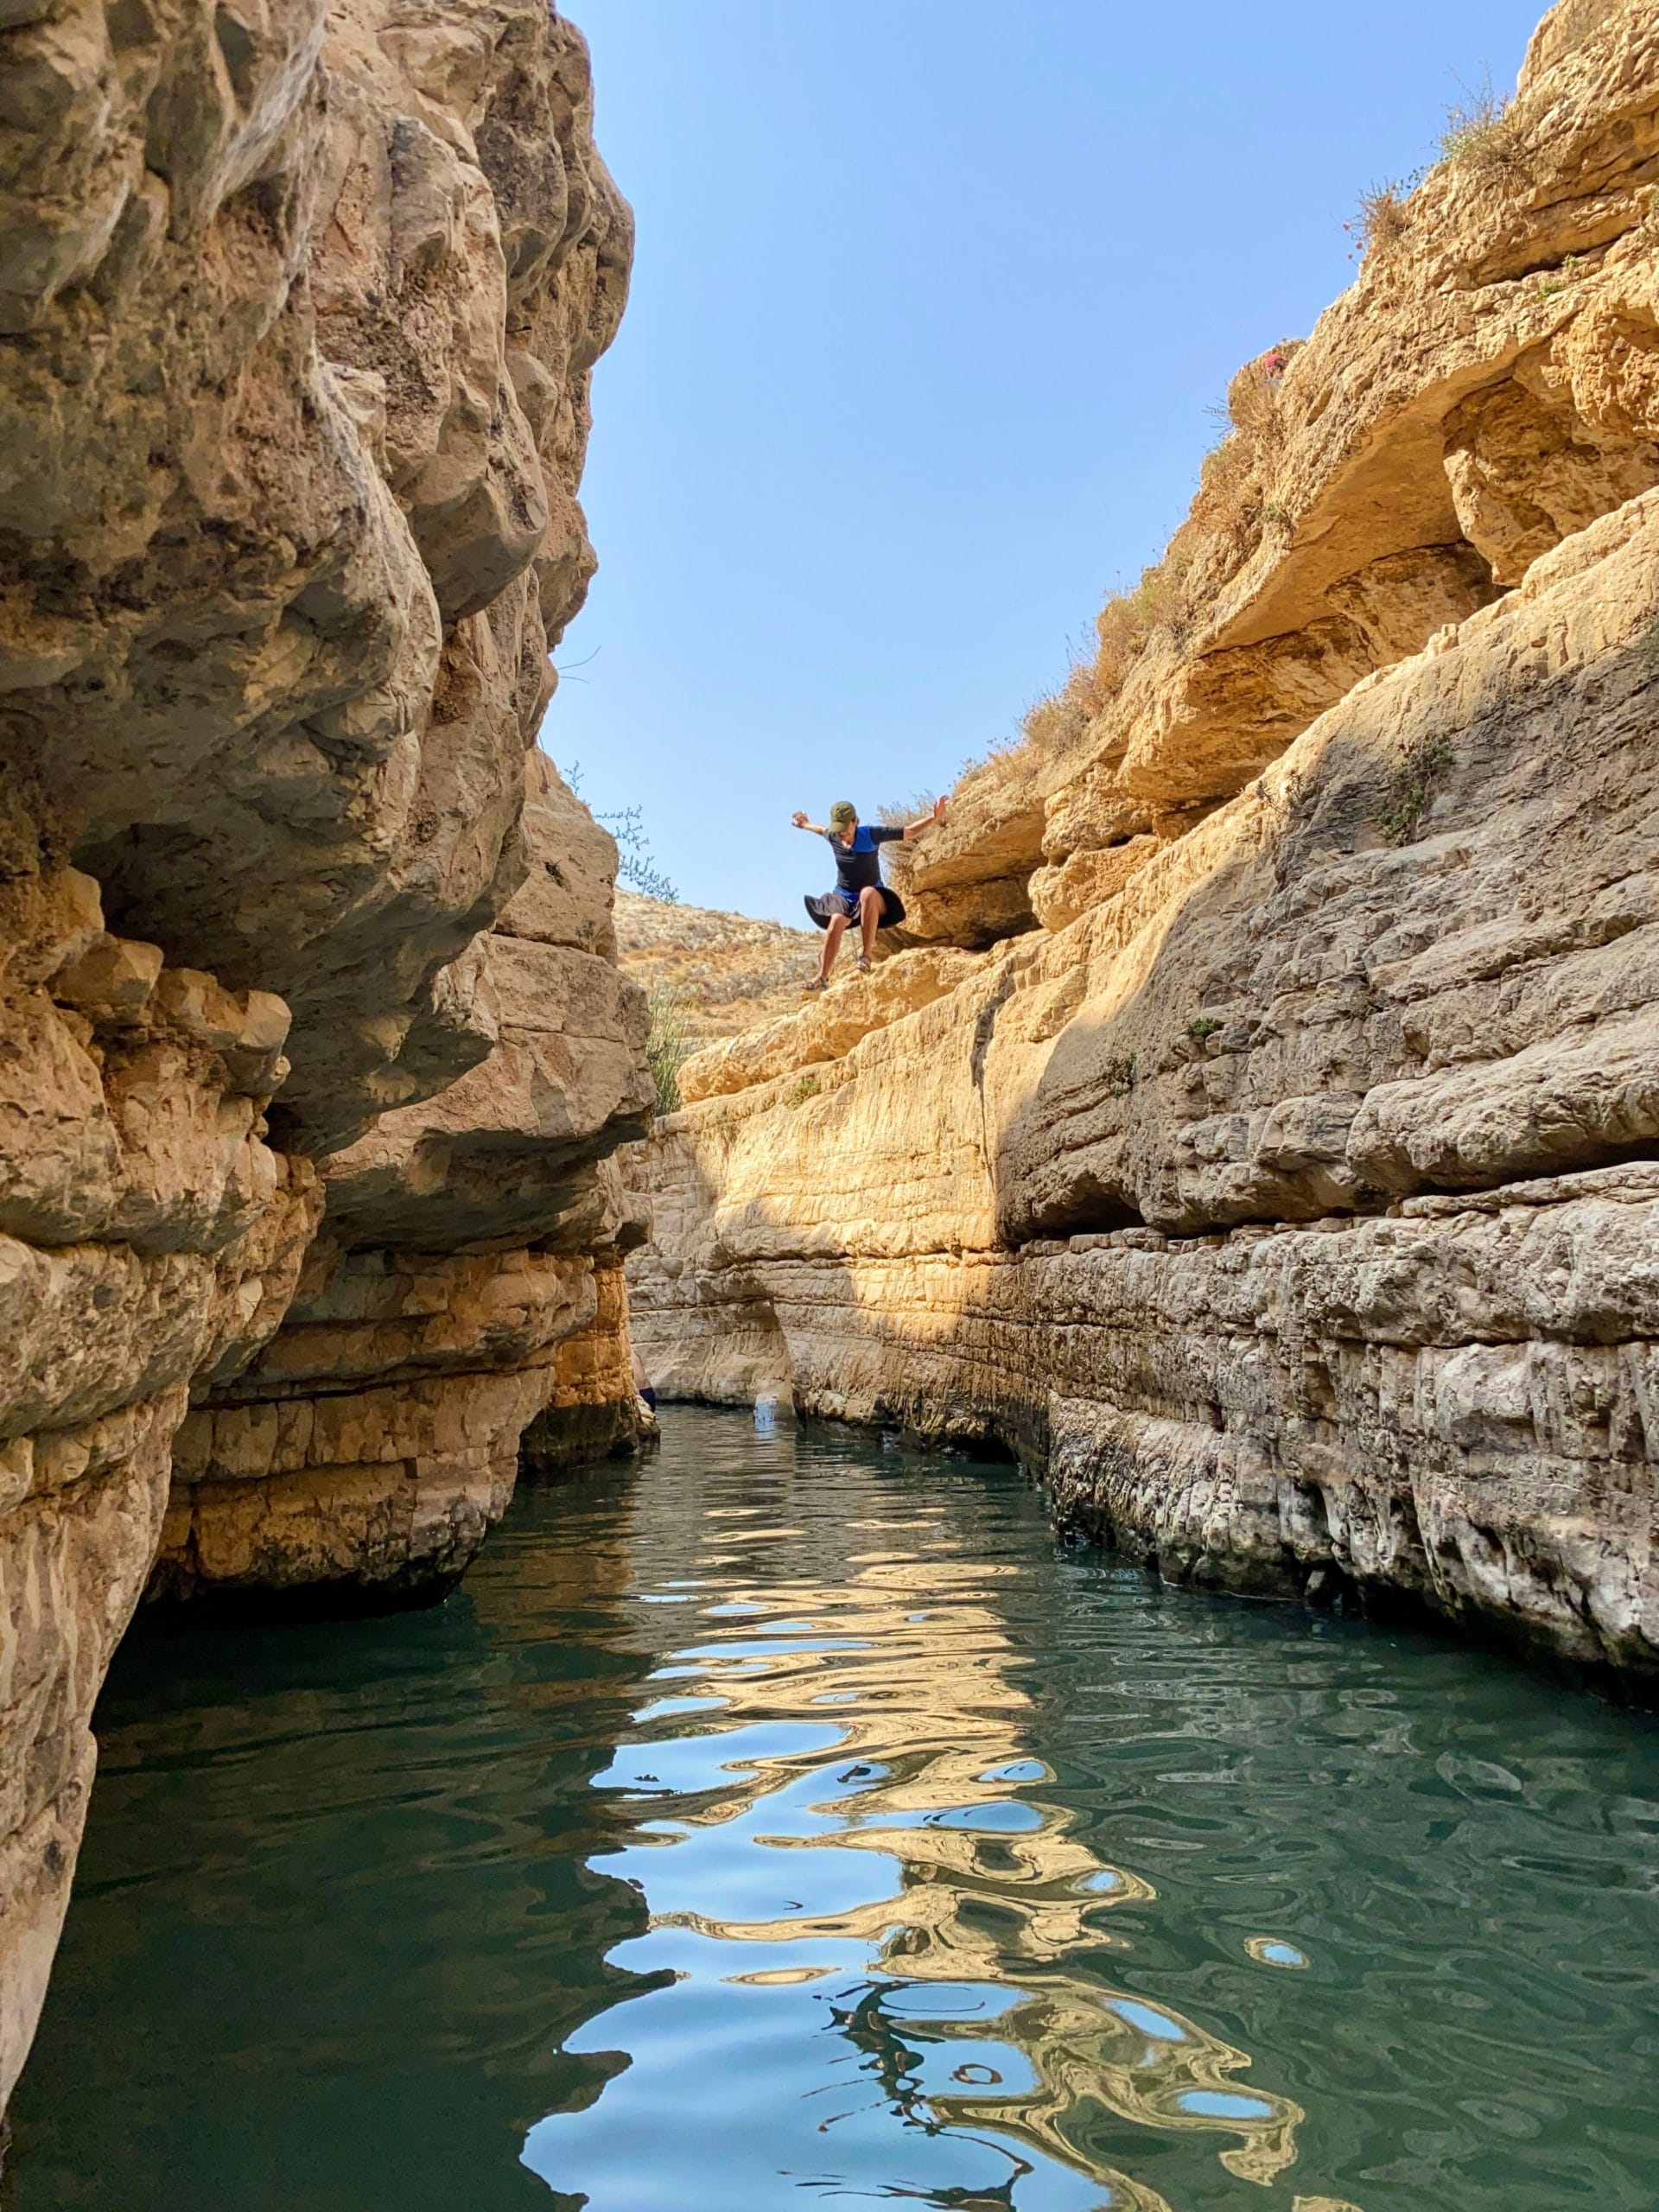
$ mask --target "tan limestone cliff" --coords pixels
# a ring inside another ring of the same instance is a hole
[[[907,856],[912,920],[937,950],[900,953],[842,996],[699,1055],[650,1152],[657,1231],[630,1264],[637,1338],[659,1389],[720,1398],[790,1391],[805,1409],[1010,1443],[1042,1471],[1060,1506],[1174,1577],[1305,1596],[1397,1596],[1650,1687],[1659,1679],[1652,1240],[1659,1226],[1659,16],[1635,4],[1556,10],[1493,137],[1453,150],[1373,240],[1358,282],[1301,346],[1276,347],[1234,385],[1235,424],[1160,575],[1106,616],[1079,714],[967,779],[945,831]]]
[[[552,683],[546,651],[579,604],[593,561],[575,493],[587,433],[588,373],[621,311],[631,219],[593,148],[586,49],[546,0],[170,0],[115,10],[90,0],[22,0],[0,12],[0,2104],[27,2050],[67,1897],[93,1760],[88,1719],[105,1667],[161,1554],[158,1589],[379,1600],[443,1587],[505,1501],[520,1428],[562,1403],[600,1403],[616,1383],[620,1253],[639,1230],[600,1163],[643,1126],[642,1002],[613,966],[611,842],[550,776],[526,799],[526,759]]]
[[[606,1154],[644,1132],[650,1108],[644,996],[616,968],[607,914],[615,849],[537,753],[522,828],[531,874],[476,950],[472,1006],[486,1011],[495,1040],[486,1058],[430,1102],[391,1111],[359,1142],[321,1163],[326,1214],[283,1326],[250,1365],[199,1394],[176,1445],[172,1500],[151,1589],[156,1596],[303,1593],[310,1602],[435,1593],[457,1579],[512,1496],[523,1433],[536,1421],[536,1464],[557,1465],[560,1426],[573,1429],[573,1455],[600,1453],[638,1433],[620,1260],[645,1232],[606,1166]]]

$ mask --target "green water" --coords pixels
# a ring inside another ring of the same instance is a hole
[[[745,1416],[676,1410],[657,1462],[522,1495],[460,1593],[436,1611],[375,1623],[137,1638],[122,1654],[101,1710],[102,1772],[53,1997],[16,2107],[15,2212],[479,2212],[588,2204],[597,2212],[781,2212],[849,2205],[1117,2212],[1652,2212],[1659,2181],[1659,1729],[1446,1641],[1160,1590],[1132,1569],[1058,1547],[1014,1471],[921,1456],[836,1430],[759,1435]]]

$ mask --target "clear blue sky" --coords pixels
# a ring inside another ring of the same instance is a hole
[[[556,658],[569,671],[543,734],[596,809],[641,805],[656,856],[687,900],[801,921],[800,893],[822,887],[826,856],[786,820],[850,796],[861,809],[951,782],[964,760],[1007,740],[1021,707],[1058,679],[1105,591],[1154,558],[1186,505],[1231,371],[1279,338],[1302,334],[1355,274],[1344,225],[1365,187],[1426,163],[1460,86],[1510,88],[1542,0],[1193,0],[1148,8],[1114,0],[571,0],[594,51],[599,143],[639,219],[632,297],[618,341],[598,371],[585,502],[601,567]]]

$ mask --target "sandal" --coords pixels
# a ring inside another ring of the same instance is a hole
[[[818,976],[805,982],[802,987],[803,995],[826,991],[829,987],[827,979]]]
[[[858,957],[856,965],[857,973],[868,975],[872,970],[873,963],[869,956],[861,953]]]

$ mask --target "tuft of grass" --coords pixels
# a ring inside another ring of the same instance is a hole
[[[908,798],[882,804],[876,810],[876,820],[884,826],[903,827],[930,814],[935,804],[937,794],[931,791],[918,791]]]
[[[1556,270],[1537,274],[1528,282],[1528,296],[1534,301],[1541,301],[1563,294],[1580,271],[1585,257],[1577,253],[1570,253],[1565,257]]]
[[[1356,240],[1358,252],[1366,261],[1382,253],[1402,238],[1411,226],[1408,202],[1419,178],[1390,180],[1374,186],[1362,194],[1355,215],[1344,227]]]
[[[1143,570],[1139,583],[1129,591],[1109,594],[1096,619],[1098,652],[1096,666],[1099,681],[1111,692],[1119,688],[1137,660],[1160,631],[1179,638],[1184,633],[1187,614],[1183,587],[1189,563],[1186,555],[1174,554]]]
[[[1648,672],[1659,671],[1659,613],[1656,613],[1634,642],[1634,653],[1640,666]]]
[[[1020,719],[1024,742],[1046,759],[1063,753],[1081,739],[1109,698],[1109,692],[1103,689],[1097,659],[1075,659],[1060,687],[1039,697],[1027,707]]]
[[[1236,550],[1272,507],[1284,518],[1282,505],[1264,500],[1265,489],[1275,476],[1286,435],[1280,397],[1285,377],[1303,341],[1284,339],[1239,368],[1229,384],[1224,406],[1210,410],[1223,425],[1224,435],[1201,463],[1199,488],[1191,512],[1190,524],[1204,532],[1231,539]]]
[[[1442,738],[1423,739],[1410,747],[1389,779],[1379,825],[1391,842],[1403,845],[1409,838],[1453,766],[1454,757],[1451,745]]]
[[[1446,126],[1440,140],[1440,156],[1455,168],[1471,174],[1500,175],[1525,168],[1527,158],[1526,144],[1510,104],[1495,93],[1488,78],[1474,93],[1465,92],[1465,105],[1452,106],[1446,111]]]
[[[1193,518],[1209,529],[1230,532],[1255,510],[1252,494],[1259,490],[1250,440],[1235,428],[1203,457],[1200,466],[1199,489],[1192,508]]]
[[[1126,1096],[1134,1090],[1136,1080],[1136,1058],[1134,1053],[1113,1057],[1106,1062],[1103,1073],[1104,1085],[1109,1096]]]
[[[652,983],[648,993],[650,1020],[646,1054],[660,1115],[677,1112],[682,1103],[678,1078],[679,1070],[693,1049],[684,1003],[680,993],[664,982]]]
[[[1192,1018],[1186,1023],[1186,1033],[1194,1042],[1201,1045],[1223,1027],[1219,1020],[1211,1016],[1200,1014]]]
[[[1288,531],[1293,526],[1293,518],[1286,504],[1277,499],[1270,499],[1264,502],[1260,514],[1263,525]]]
[[[785,1093],[785,1103],[791,1109],[798,1108],[810,1099],[819,1095],[822,1090],[822,1080],[816,1073],[808,1073],[801,1077]]]

